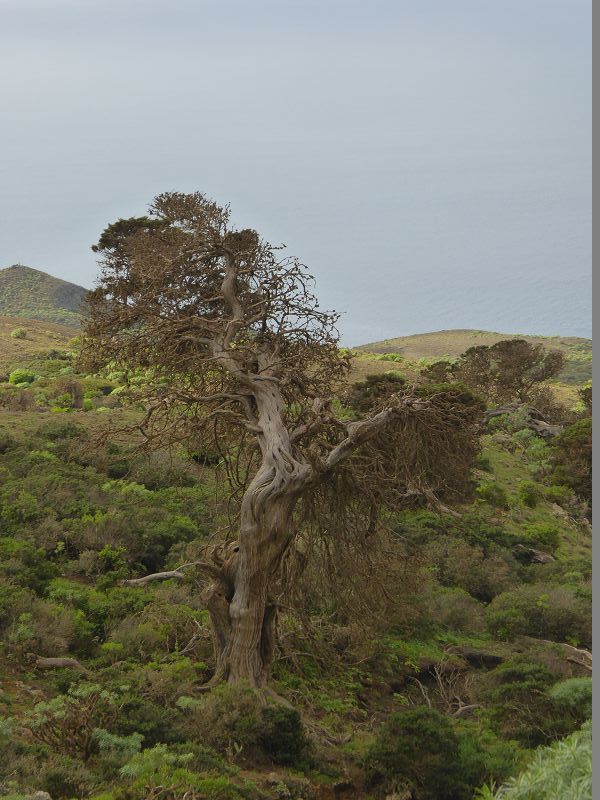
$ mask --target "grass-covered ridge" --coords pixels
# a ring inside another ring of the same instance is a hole
[[[540,344],[549,349],[558,349],[566,355],[566,364],[558,378],[562,383],[579,384],[591,379],[592,359],[592,340],[579,337],[543,336],[508,334],[481,330],[455,329],[392,338],[355,347],[358,352],[379,355],[396,354],[410,361],[425,359],[433,360],[457,357],[471,347],[480,346],[490,346],[505,339],[524,339],[533,344]]]
[[[81,305],[87,290],[80,286],[54,277],[44,272],[18,264],[0,270],[0,315],[14,317],[22,317],[51,322],[74,327],[79,327]]]

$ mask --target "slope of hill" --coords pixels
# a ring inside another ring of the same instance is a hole
[[[80,286],[54,277],[44,272],[18,264],[0,270],[0,315],[15,317],[24,317],[52,322],[75,327],[79,326],[81,304],[88,290]]]
[[[379,355],[396,353],[408,360],[418,360],[422,358],[435,359],[458,356],[470,347],[482,345],[490,346],[501,340],[517,338],[540,344],[549,349],[558,349],[565,353],[568,362],[559,377],[560,382],[575,384],[591,379],[592,357],[592,340],[583,338],[554,336],[550,337],[492,332],[479,330],[456,329],[393,338],[377,342],[361,345],[355,349],[360,352],[370,353]]]
[[[25,318],[0,316],[0,373],[19,366],[27,367],[29,359],[39,354],[58,349],[63,350],[67,349],[68,342],[77,334],[73,327],[46,321]],[[13,332],[18,329],[23,329],[26,334],[21,337],[12,336]]]
[[[212,544],[228,494],[218,471],[185,450],[148,452],[136,447],[140,409],[127,407],[118,372],[109,377],[75,372],[79,364],[68,356],[20,363],[36,373],[32,383],[0,384],[0,747],[0,790],[15,800],[45,796],[110,800],[162,798],[372,800],[395,787],[417,779],[433,789],[424,797],[472,797],[477,785],[504,782],[537,757],[534,747],[569,736],[589,714],[591,646],[591,531],[584,504],[564,485],[555,485],[551,472],[552,445],[522,429],[517,416],[482,437],[482,451],[474,468],[475,498],[455,515],[416,507],[389,520],[404,549],[386,550],[384,569],[357,566],[356,584],[343,572],[340,583],[329,584],[318,573],[279,615],[281,648],[273,665],[273,691],[294,707],[262,703],[248,688],[223,686],[207,694],[197,689],[212,676],[211,628],[194,573],[185,579],[134,585],[131,578],[193,562]],[[372,611],[348,613],[339,589],[343,584],[374,604]],[[464,792],[438,794],[447,775],[464,775]],[[378,607],[375,574],[392,603]],[[40,336],[60,327],[38,322]],[[447,761],[439,760],[444,741],[449,741]],[[28,338],[39,334],[26,322]]]

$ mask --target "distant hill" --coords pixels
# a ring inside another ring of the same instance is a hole
[[[80,314],[82,302],[88,290],[75,284],[54,277],[44,272],[18,264],[0,270],[0,316],[11,317],[25,317],[30,319],[41,320],[78,328],[80,322]]]
[[[518,338],[542,345],[548,349],[557,349],[565,353],[567,360],[565,368],[559,376],[559,380],[565,383],[576,384],[591,379],[592,357],[592,340],[584,338],[554,336],[550,337],[516,334],[509,334],[489,331],[462,329],[455,329],[393,338],[360,346],[354,349],[361,352],[381,355],[395,353],[409,360],[434,359],[458,356],[470,347],[481,345],[489,346],[501,340]]]

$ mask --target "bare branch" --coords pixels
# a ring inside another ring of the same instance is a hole
[[[144,586],[153,582],[173,579],[180,580],[184,580],[186,576],[181,570],[190,567],[194,567],[216,578],[222,578],[222,571],[218,566],[202,561],[197,561],[184,564],[173,570],[154,573],[138,578],[126,579],[121,581],[119,585],[134,587]]]

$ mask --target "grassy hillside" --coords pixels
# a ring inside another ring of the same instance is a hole
[[[549,337],[502,333],[478,330],[458,329],[433,332],[393,338],[362,345],[354,349],[360,352],[378,354],[398,354],[407,360],[436,359],[458,356],[470,347],[483,345],[490,346],[501,340],[517,338],[526,340],[535,344],[541,344],[548,349],[556,349],[565,353],[567,364],[558,379],[561,383],[576,384],[590,380],[592,376],[592,341],[584,338],[555,336]]]
[[[0,271],[0,315],[22,317],[52,322],[75,327],[79,325],[79,316],[81,304],[87,290],[77,285],[56,278],[44,272],[21,265],[14,265]]]
[[[262,702],[246,687],[220,687],[207,694],[198,690],[212,675],[211,626],[202,595],[206,576],[192,567],[228,520],[227,488],[221,473],[183,448],[149,453],[134,448],[142,408],[125,404],[121,373],[82,374],[67,345],[74,329],[45,322],[0,317],[0,355],[25,373],[17,383],[0,379],[0,753],[0,795],[15,800],[30,800],[38,789],[59,800],[381,800],[385,797],[472,800],[476,786],[507,781],[534,760],[540,746],[568,738],[588,715],[591,577],[591,531],[584,502],[553,479],[553,445],[536,437],[516,414],[490,424],[473,471],[474,497],[450,515],[419,507],[392,516],[384,571],[366,565],[359,584],[345,572],[348,596],[327,582],[313,562],[303,569],[301,595],[281,607],[272,688],[292,706]],[[353,364],[417,373],[419,363],[360,352]],[[185,579],[131,586],[127,579],[188,564]],[[396,788],[424,784],[426,793],[398,794]],[[26,330],[25,339],[9,335],[19,321]],[[383,602],[375,588],[381,581],[386,592]],[[121,431],[101,436],[110,425]],[[352,598],[359,586],[361,606]]]
[[[68,343],[77,332],[71,327],[66,325],[26,318],[0,316],[0,372],[8,371],[13,365],[27,366],[29,360],[38,354],[56,349],[65,349]]]
[[[588,647],[590,531],[573,497],[556,493],[536,477],[543,457],[536,442],[516,447],[504,431],[485,437],[477,479],[479,499],[456,519],[422,511],[404,513],[393,525],[408,547],[420,583],[394,586],[404,598],[404,613],[362,628],[313,609],[301,626],[293,613],[280,615],[281,650],[274,666],[273,687],[296,711],[267,712],[268,729],[260,706],[245,688],[199,695],[196,687],[211,675],[210,624],[198,593],[197,574],[182,583],[153,584],[139,590],[121,587],[121,578],[193,560],[219,522],[212,475],[184,457],[140,459],[123,446],[108,453],[88,435],[107,414],[74,410],[69,414],[3,412],[0,464],[5,480],[0,496],[0,575],[6,586],[0,618],[0,741],[11,758],[0,778],[8,789],[44,790],[57,800],[83,796],[101,800],[141,800],[169,781],[178,791],[164,796],[173,799],[251,800],[355,798],[374,800],[385,797],[373,780],[394,782],[404,739],[393,726],[410,722],[414,748],[408,754],[430,775],[429,725],[442,726],[444,735],[460,742],[461,764],[471,786],[512,776],[531,759],[534,747],[572,732],[585,714],[560,710],[551,697],[555,687],[564,693],[573,677],[587,684],[587,674],[561,642]],[[76,658],[82,666],[45,670],[28,663],[28,653]],[[553,549],[552,563],[532,564],[519,560],[519,547],[542,546]],[[90,758],[72,732],[80,729],[93,738]],[[533,508],[523,501],[523,485],[538,498]],[[471,800],[465,787],[456,798]],[[382,774],[372,777],[374,762]]]

